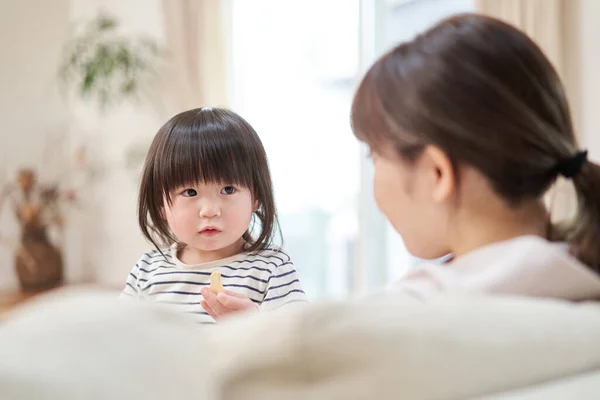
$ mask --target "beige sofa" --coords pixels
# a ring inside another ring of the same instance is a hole
[[[267,315],[228,323],[210,331],[211,346],[216,361],[215,370],[224,399],[457,399],[472,398],[509,399],[600,399],[600,306],[593,304],[571,304],[560,302],[510,298],[440,298],[428,304],[408,304],[398,301],[314,305],[304,309],[281,315]]]
[[[440,298],[426,305],[389,300],[374,302],[317,304],[231,320],[214,327],[200,329],[165,309],[115,301],[112,294],[92,293],[64,293],[39,300],[18,311],[0,327],[0,398],[73,399],[177,398],[182,399],[454,399],[475,398],[500,399],[600,399],[600,305],[510,298]]]

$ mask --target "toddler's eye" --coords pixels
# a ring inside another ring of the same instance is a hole
[[[194,189],[185,189],[182,193],[183,196],[188,197],[193,197],[197,195],[197,191]]]
[[[224,195],[231,195],[235,193],[236,192],[236,188],[232,186],[226,186],[221,189],[220,193]]]

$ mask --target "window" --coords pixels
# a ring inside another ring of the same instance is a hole
[[[307,292],[311,298],[345,294],[347,288],[352,286],[353,252],[357,238],[357,201],[359,185],[360,152],[359,145],[352,135],[349,122],[349,108],[358,70],[358,0],[232,0],[233,107],[253,125],[263,141],[269,158],[285,246],[296,263]]]

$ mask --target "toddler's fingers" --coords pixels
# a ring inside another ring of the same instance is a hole
[[[216,295],[210,291],[208,287],[204,287],[201,289],[201,293],[204,299],[211,308],[216,315],[219,316],[226,312],[223,308],[218,300]]]
[[[244,298],[242,299],[248,298],[242,294],[241,294],[237,292],[225,289],[224,292],[225,293],[228,295],[239,298]]]
[[[228,309],[235,310],[246,310],[255,308],[254,304],[249,298],[245,297],[239,297],[227,294],[228,293],[218,293],[217,298],[218,302]]]
[[[209,315],[216,320],[218,317],[218,316],[214,311],[210,305],[205,300],[201,300],[200,304]]]

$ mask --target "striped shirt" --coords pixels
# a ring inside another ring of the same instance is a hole
[[[213,271],[220,271],[222,284],[225,288],[245,295],[258,305],[259,310],[264,311],[272,310],[293,302],[307,302],[306,296],[300,284],[299,278],[291,259],[282,249],[275,247],[252,253],[245,252],[228,258],[196,265],[185,264],[178,259],[176,247],[172,246],[161,253],[156,250],[143,255],[129,274],[122,297],[130,297],[173,305],[182,312],[192,315],[199,324],[214,323],[214,319],[200,306],[202,286],[210,286],[210,276]]]

